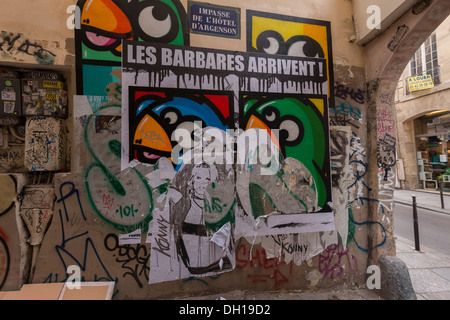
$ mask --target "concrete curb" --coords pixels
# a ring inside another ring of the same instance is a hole
[[[450,212],[448,212],[448,209],[444,209],[436,207],[425,206],[417,204],[417,208],[418,208],[435,212],[447,214],[450,214]],[[405,205],[412,206],[412,203],[406,201],[394,199],[394,202],[397,203]]]

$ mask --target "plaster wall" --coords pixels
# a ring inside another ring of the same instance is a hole
[[[355,28],[357,31],[357,42],[362,45],[366,44],[372,40],[386,29],[396,20],[400,17],[414,5],[416,1],[410,0],[396,0],[392,1],[382,0],[375,1],[365,0],[353,0]],[[377,26],[376,24],[377,19],[379,24]],[[371,27],[374,25],[375,23],[375,27]]]

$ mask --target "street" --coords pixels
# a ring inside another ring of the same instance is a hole
[[[450,254],[450,215],[417,208],[420,246],[421,245],[428,247],[447,254]],[[413,208],[410,206],[397,203],[396,202],[394,212],[394,233],[399,236],[405,238],[414,242]]]

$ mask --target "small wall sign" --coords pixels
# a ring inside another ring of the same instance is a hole
[[[227,7],[191,1],[188,2],[189,27],[190,33],[194,33],[231,38],[240,39],[240,8]]]

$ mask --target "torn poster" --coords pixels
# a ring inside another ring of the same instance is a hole
[[[156,166],[151,176],[147,177],[157,199],[150,228],[152,236],[152,253],[150,263],[150,283],[221,273],[234,269],[234,241],[239,237],[319,232],[335,230],[332,203],[329,144],[328,109],[330,104],[327,60],[322,57],[300,57],[272,55],[258,52],[240,52],[131,41],[123,41],[122,70],[122,171],[137,163]]]

